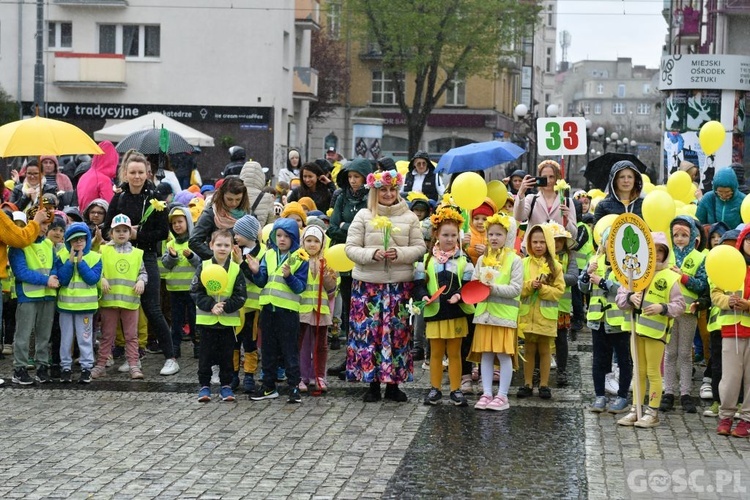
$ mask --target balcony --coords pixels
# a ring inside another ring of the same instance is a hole
[[[55,52],[53,83],[57,86],[67,88],[123,89],[127,87],[126,80],[126,69],[124,56],[119,54],[98,54],[63,52]]]
[[[305,30],[310,29],[320,30],[320,26],[319,22],[320,18],[320,6],[318,0],[295,0],[295,25]]]
[[[308,67],[295,67],[294,70],[293,97],[296,99],[313,101],[317,101],[318,89],[318,72],[316,69]]]
[[[105,7],[124,8],[128,6],[128,2],[125,0],[54,0],[54,4],[62,6],[83,7]]]

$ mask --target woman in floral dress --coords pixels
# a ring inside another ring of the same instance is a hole
[[[397,385],[411,378],[413,367],[409,343],[412,332],[407,305],[412,287],[414,263],[422,259],[426,250],[418,218],[398,194],[403,185],[403,176],[392,170],[368,175],[366,184],[369,191],[367,208],[360,210],[349,227],[345,248],[347,256],[354,262],[347,356],[347,379],[370,383],[369,389],[364,398],[365,403],[381,400],[380,383],[386,383],[385,399],[400,402],[407,401],[407,396]]]

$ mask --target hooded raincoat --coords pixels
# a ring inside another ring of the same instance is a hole
[[[607,196],[597,204],[595,211],[595,224],[603,217],[607,215],[614,214],[633,213],[642,218],[642,206],[643,200],[640,196],[643,188],[643,182],[641,174],[632,162],[626,160],[622,160],[617,162],[612,166],[607,187]],[[635,176],[635,199],[629,200],[627,206],[618,197],[614,187],[614,181],[617,173],[625,169],[629,169],[633,171]]]
[[[677,224],[687,225],[690,229],[690,239],[688,244],[685,248],[680,248],[674,245],[674,240],[671,232],[672,244],[672,251],[670,254],[670,262],[674,261],[674,264],[678,267],[685,265],[685,260],[696,247],[699,236],[699,231],[694,219],[689,216],[681,215],[674,218],[670,226],[670,230]],[[694,275],[682,274],[681,283],[685,288],[699,296],[708,292],[708,281],[704,259],[698,265]],[[686,266],[690,266],[689,262]]]
[[[83,174],[79,180],[76,188],[78,199],[78,205],[81,207],[88,207],[91,202],[96,199],[102,199],[108,203],[112,200],[114,193],[112,188],[117,172],[119,156],[113,144],[109,141],[103,141],[99,145],[105,153],[102,155],[95,155],[91,163],[91,168]]]

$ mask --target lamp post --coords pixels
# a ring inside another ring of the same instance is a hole
[[[533,115],[529,114],[529,109],[527,105],[520,103],[514,109],[514,115],[519,119],[514,126],[514,134],[517,123],[522,123],[529,127],[524,133],[524,142],[527,153],[527,171],[531,176],[532,168],[532,161],[531,157],[533,148],[534,160],[534,164],[536,163],[535,130],[536,125]]]
[[[632,153],[633,154],[637,156],[637,147],[638,145],[636,140],[631,140],[630,143],[630,145]]]
[[[615,147],[615,152],[617,152],[618,148],[617,149],[618,144],[619,134],[613,131],[610,135],[609,139],[607,142],[614,145]]]

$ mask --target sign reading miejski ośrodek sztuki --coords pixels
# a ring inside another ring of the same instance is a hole
[[[688,89],[713,89],[750,91],[750,57],[738,55],[712,55],[708,54],[692,55],[684,55],[677,54],[662,57],[659,79],[659,90]]]
[[[271,117],[271,107],[265,107],[169,105],[104,103],[46,102],[44,111],[45,117],[64,120],[85,119],[112,119],[125,120],[135,118],[151,112],[158,112],[179,121],[227,123],[237,123],[261,125],[269,125]],[[23,106],[24,114],[31,116],[35,115],[34,102],[24,101]]]

